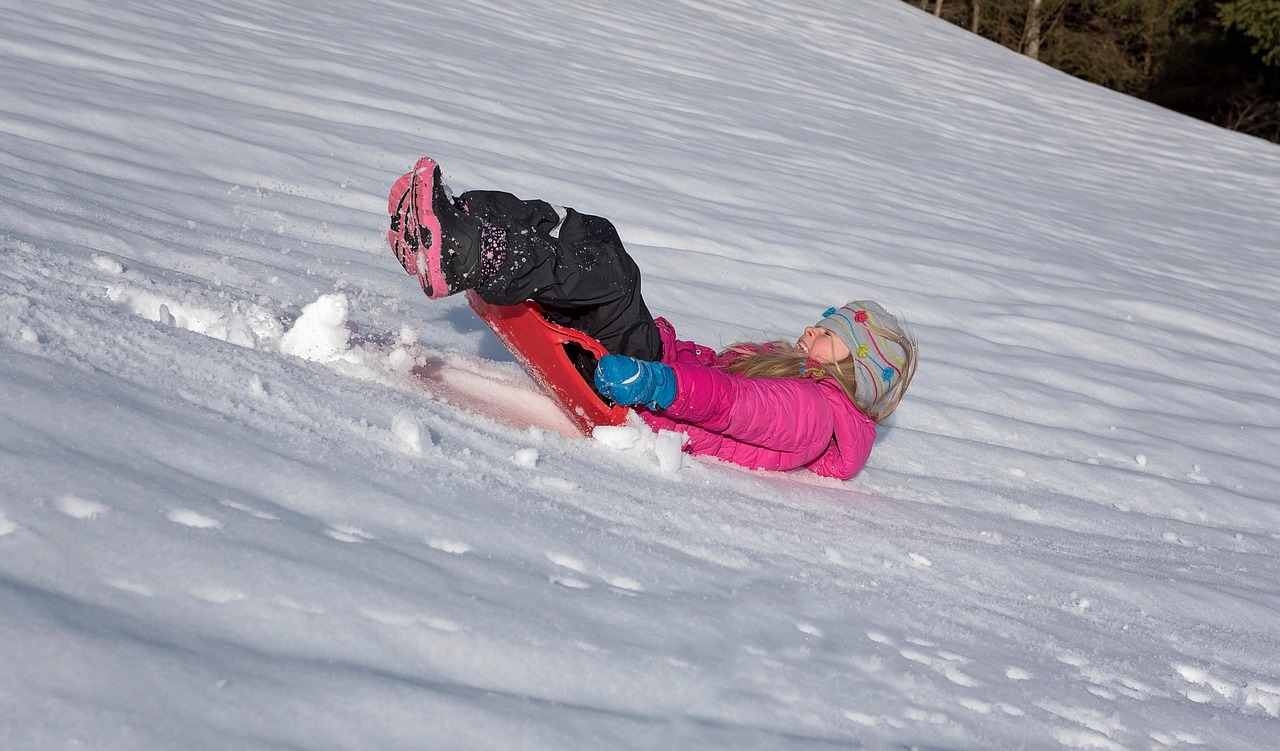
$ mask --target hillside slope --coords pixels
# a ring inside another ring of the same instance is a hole
[[[950,27],[896,0],[857,3],[535,0],[520,5],[203,0],[164,6],[133,0],[0,1],[0,395],[0,744],[8,748],[876,748],[1272,748],[1280,711],[1280,508],[1278,502],[1280,149],[1234,134],[1083,84]],[[597,442],[495,421],[429,374],[473,371],[539,410],[522,372],[460,299],[427,302],[385,249],[385,190],[422,153],[438,157],[455,189],[495,187],[609,216],[642,267],[651,308],[706,344],[797,334],[831,304],[868,296],[903,314],[921,339],[920,373],[863,473],[848,483],[680,459],[640,431]]]

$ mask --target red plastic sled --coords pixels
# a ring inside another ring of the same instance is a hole
[[[565,349],[566,344],[577,345],[598,358],[608,353],[601,344],[587,334],[552,323],[544,318],[538,305],[530,300],[516,306],[497,306],[486,303],[472,290],[465,294],[472,308],[524,367],[547,395],[551,397],[583,434],[590,435],[594,427],[601,425],[615,426],[625,424],[629,410],[625,407],[606,404],[580,374]]]

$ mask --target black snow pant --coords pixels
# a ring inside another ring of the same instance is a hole
[[[641,274],[633,259],[628,255],[614,226],[607,219],[562,208],[563,216],[544,200],[522,200],[509,193],[494,191],[468,191],[457,200],[467,213],[489,224],[482,233],[482,253],[494,255],[486,263],[485,280],[474,289],[484,301],[496,305],[514,305],[529,299],[539,304],[550,321],[588,334],[600,341],[607,351],[646,360],[661,360],[662,346],[659,331],[641,296]],[[594,371],[594,358],[579,363],[580,369]]]

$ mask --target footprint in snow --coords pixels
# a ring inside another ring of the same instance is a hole
[[[237,590],[225,587],[212,586],[193,589],[188,593],[194,598],[212,604],[223,605],[243,601],[248,598],[245,594]]]
[[[288,610],[307,615],[323,615],[326,611],[322,606],[300,602],[291,598],[276,598],[275,604]]]
[[[975,688],[981,686],[981,682],[961,670],[961,666],[970,662],[969,658],[940,648],[936,642],[916,637],[906,637],[907,646],[899,647],[893,638],[879,631],[870,631],[865,634],[868,639],[878,644],[897,649],[900,657],[931,669],[956,685],[968,688]]]
[[[350,543],[360,543],[376,539],[373,536],[359,528],[352,525],[336,525],[325,530],[324,534],[335,540]]]
[[[217,529],[223,526],[221,521],[186,508],[172,509],[166,516],[172,522],[181,525],[201,529]]]
[[[1221,703],[1241,705],[1247,710],[1261,711],[1273,718],[1280,718],[1280,685],[1257,681],[1242,682],[1226,679],[1205,669],[1178,663],[1174,668],[1180,677],[1190,685],[1181,692],[1190,701],[1201,704]]]
[[[571,556],[553,552],[547,552],[546,557],[554,564],[579,574],[587,574],[587,564]],[[644,591],[641,583],[629,577],[622,576],[600,575],[606,584],[625,593],[634,593]],[[552,583],[574,589],[589,589],[591,585],[576,576],[553,575],[551,579]]]
[[[540,490],[547,491],[554,494],[572,493],[578,491],[578,484],[563,478],[551,476],[539,475],[531,478],[529,482],[529,487]]]
[[[441,538],[431,538],[425,541],[429,547],[435,550],[456,555],[462,555],[467,553],[473,548],[470,544],[460,541]]]
[[[73,495],[66,495],[54,502],[55,508],[65,515],[82,520],[92,519],[109,511],[110,507],[104,504],[79,498]]]
[[[643,586],[637,581],[628,577],[605,577],[606,583],[615,588],[627,592],[639,592],[643,591]]]
[[[906,659],[925,666],[935,671],[954,684],[968,688],[975,688],[982,685],[978,680],[962,671],[960,666],[968,662],[966,658],[948,651],[936,649],[936,644],[923,640],[907,640],[916,644],[934,649],[932,655],[921,650],[905,647],[899,650],[899,654]]]
[[[876,715],[856,710],[844,710],[843,714],[845,718],[859,725],[866,727],[874,727],[882,724],[897,729],[905,729],[905,724],[900,719],[888,716]]]
[[[578,578],[570,576],[565,576],[553,575],[550,579],[551,583],[571,589],[583,590],[590,589],[590,584]]]
[[[360,615],[376,623],[387,626],[399,628],[409,628],[424,626],[433,630],[448,633],[457,633],[462,629],[461,625],[448,619],[430,616],[376,610],[371,608],[363,608],[358,611]]]
[[[125,580],[105,580],[103,583],[114,589],[144,597],[153,597],[152,591],[146,586]]]
[[[225,500],[220,503],[226,507],[239,511],[260,520],[275,521],[279,521],[280,517],[257,509],[242,503],[230,500]]]
[[[551,552],[547,552],[546,557],[554,564],[578,573],[583,573],[586,567],[582,562],[570,556]],[[589,589],[590,585],[578,577],[563,575],[552,575],[549,580],[554,584],[569,588],[582,590]]]
[[[887,646],[894,646],[895,642],[891,637],[878,631],[870,631],[866,633],[867,638],[873,642]]]
[[[796,629],[805,634],[820,638],[825,637],[825,632],[819,627],[811,623],[802,621],[795,624]]]
[[[927,557],[921,554],[913,552],[909,552],[908,555],[912,565],[918,568],[931,568],[933,565],[931,560]]]
[[[1150,737],[1158,743],[1166,747],[1175,747],[1184,744],[1195,746],[1201,746],[1205,745],[1205,739],[1201,736],[1183,731],[1162,731],[1154,730],[1149,732]]]

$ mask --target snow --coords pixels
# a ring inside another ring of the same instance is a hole
[[[534,0],[519,4],[83,0],[5,1],[0,58],[0,746],[32,748],[631,748],[1272,749],[1280,727],[1280,302],[1280,149],[1062,76],[893,0],[854,3]],[[831,304],[870,297],[903,314],[920,337],[921,367],[902,407],[884,426],[868,467],[851,482],[753,471],[680,455],[678,439],[623,426],[593,440],[569,438],[520,368],[459,298],[429,302],[385,248],[386,189],[424,153],[439,159],[454,189],[499,188],[612,218],[645,273],[645,298],[685,336],[710,344],[797,334]]]

